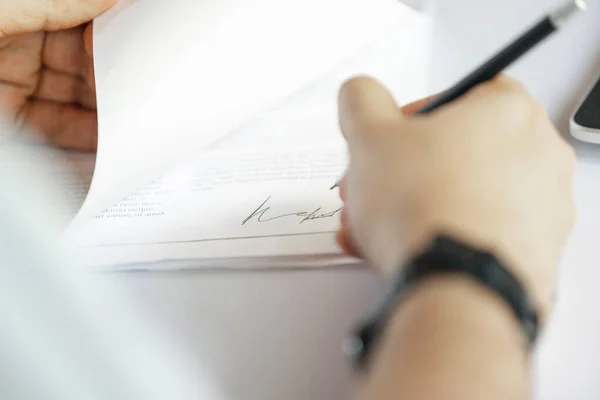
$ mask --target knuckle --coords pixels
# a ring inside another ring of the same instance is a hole
[[[491,81],[490,80],[490,85],[500,90],[515,94],[527,94],[527,91],[522,83],[515,79],[509,76],[504,74],[500,74],[500,75]]]
[[[481,88],[489,95],[496,95],[494,96],[502,95],[503,98],[510,100],[520,99],[530,101],[532,100],[531,96],[525,87],[518,81],[506,75],[499,75],[499,76],[481,85]]]
[[[515,102],[519,102],[521,104],[527,104],[532,105],[534,101],[533,97],[523,84],[516,80],[507,76],[502,76],[496,82],[492,82],[492,86],[499,92],[503,94],[507,100]]]
[[[497,110],[497,114],[502,116],[503,120],[523,123],[529,119],[541,108],[526,88],[521,83],[514,79],[505,75],[501,75],[494,79],[481,85],[479,89],[479,93],[480,99],[493,108]]]

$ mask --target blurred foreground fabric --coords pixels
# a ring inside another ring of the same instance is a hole
[[[27,144],[11,125],[0,119],[0,316],[0,400],[51,399],[63,400],[78,399],[222,399],[205,370],[182,354],[163,329],[136,309],[133,301],[118,294],[102,274],[89,272],[77,267],[76,255],[61,244],[61,233],[71,216],[64,211],[68,208],[64,194],[68,188],[61,187],[65,174],[70,174],[57,156],[57,152],[39,145]]]

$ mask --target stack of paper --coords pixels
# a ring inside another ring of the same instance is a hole
[[[418,14],[392,0],[310,0],[300,3],[278,0],[200,2],[124,1],[95,23],[95,48],[99,117],[99,149],[91,190],[69,232],[91,264],[128,269],[196,267],[236,267],[301,266],[345,263],[333,239],[339,223],[340,203],[337,192],[328,190],[348,163],[344,143],[338,127],[336,102],[339,85],[352,74],[371,73],[396,90],[400,102],[414,99],[424,93],[426,69],[426,25]]]

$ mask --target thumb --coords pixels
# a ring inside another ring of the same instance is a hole
[[[45,30],[60,30],[74,27],[90,21],[114,5],[118,0],[2,0],[0,4],[0,39],[7,36]]]
[[[400,121],[404,116],[389,91],[376,80],[369,77],[357,77],[346,82],[339,91],[339,119],[341,129],[349,145],[363,143],[375,137],[380,130],[379,127]]]

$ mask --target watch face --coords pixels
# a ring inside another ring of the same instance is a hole
[[[574,120],[577,125],[587,128],[600,130],[600,80],[599,80],[575,115]]]

